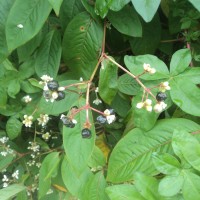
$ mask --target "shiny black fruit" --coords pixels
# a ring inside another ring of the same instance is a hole
[[[86,129],[83,129],[81,133],[83,139],[84,138],[89,138],[87,139],[91,138],[92,135],[90,130],[88,128],[84,128]]]
[[[53,80],[54,81],[49,81],[47,84],[47,85],[49,89],[49,90],[54,91],[56,91],[58,89],[59,85],[57,81]]]

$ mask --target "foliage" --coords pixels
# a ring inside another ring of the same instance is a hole
[[[200,11],[200,0],[95,0],[0,0],[0,152],[0,168],[1,172],[0,195],[2,200],[10,199],[69,200],[121,200],[125,199],[148,200],[200,200],[200,194],[200,123],[200,66]]]

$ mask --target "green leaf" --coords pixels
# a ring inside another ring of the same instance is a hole
[[[41,199],[41,197],[45,196],[51,185],[51,177],[55,177],[57,173],[58,168],[60,160],[59,156],[59,152],[55,152],[48,154],[45,158],[42,163],[42,165],[39,172],[39,199]]]
[[[8,55],[9,54],[7,45],[6,40],[5,27],[7,18],[10,10],[14,2],[14,0],[8,0],[4,1],[0,1],[0,48],[1,46],[0,51],[0,64]]]
[[[151,74],[147,73],[141,76],[140,78],[146,80],[157,80],[165,78],[169,78],[169,72],[167,67],[164,62],[159,59],[155,56],[151,55],[142,55],[138,56],[125,56],[124,60],[125,64],[132,74],[133,73],[134,75],[138,75],[144,72],[143,64],[145,63],[150,64],[151,67],[156,69],[156,73],[155,74]]]
[[[95,169],[101,168],[106,165],[106,159],[103,153],[99,148],[100,147],[95,146],[93,150],[92,154],[88,162],[88,165],[92,168],[97,168]]]
[[[21,65],[20,64],[19,71],[19,76],[18,74],[19,79],[23,80],[28,78],[34,75],[35,74],[35,70],[34,66],[35,62],[34,64],[35,60],[33,59],[29,59],[26,61]]]
[[[7,169],[7,168],[11,162],[12,162],[15,157],[15,154],[9,154],[5,157],[1,155],[0,156],[0,172],[1,172],[6,169]],[[1,147],[0,150],[1,152],[4,151],[4,148]]]
[[[91,128],[92,137],[88,139],[86,138],[82,138],[81,133],[82,130],[85,122],[86,122],[86,116],[85,112],[79,112],[75,117],[76,121],[78,122],[74,128],[69,128],[65,126],[63,126],[63,141],[65,152],[67,156],[70,163],[74,169],[77,174],[81,174],[85,169],[92,154],[94,148],[95,140],[96,134],[95,136],[95,131],[93,125]],[[81,107],[86,104],[84,99],[79,99],[76,105],[76,106]],[[91,112],[90,113],[90,121],[92,124],[92,120]]]
[[[198,140],[193,136],[186,131],[184,130],[179,131],[175,130],[173,134],[173,138],[172,143],[173,141],[173,146],[175,145],[180,151],[184,157],[196,170],[200,171],[200,144]]]
[[[92,73],[97,63],[99,54],[101,50],[101,46],[103,35],[103,27],[92,19],[86,12],[83,12],[74,17],[72,21],[68,25],[64,35],[63,44],[63,56],[66,63],[69,68],[76,74],[77,78],[83,77],[84,79],[88,79]]]
[[[22,185],[18,184],[13,184],[9,186],[0,190],[0,195],[2,200],[7,200],[11,199],[17,195],[17,194],[26,189],[26,187]]]
[[[134,78],[133,79],[130,75],[126,74],[123,74],[125,75],[120,76],[118,80],[118,87],[119,91],[125,94],[130,95],[136,95],[140,89],[140,86],[139,85]]]
[[[93,176],[93,175],[89,168],[85,168],[85,170],[79,175],[77,175],[73,167],[67,158],[68,157],[64,157],[61,167],[62,178],[65,185],[71,194],[72,194],[79,197],[79,198],[81,197],[84,190],[84,185],[88,182],[89,178]]]
[[[173,130],[177,128],[181,128],[186,130],[190,132],[200,129],[199,125],[189,120],[183,119],[167,119],[158,121],[156,125],[150,130],[146,132],[136,128],[127,133],[117,144],[111,153],[109,161],[108,168],[107,180],[111,182],[116,183],[133,180],[133,174],[137,171],[145,173],[150,175],[158,173],[153,163],[152,158],[152,153],[154,152],[163,153],[171,151],[171,142],[172,134]]]
[[[5,108],[6,107],[7,99],[7,94],[5,90],[3,89],[5,88],[0,87],[0,92],[1,96],[0,101],[0,108]]]
[[[143,22],[142,25],[142,37],[140,38],[130,38],[129,40],[131,48],[132,51],[134,55],[149,54],[154,54],[156,50],[160,43],[161,35],[161,28],[160,19],[158,15],[156,15],[151,22],[147,23]]]
[[[167,176],[165,177],[160,181],[158,190],[159,192],[162,196],[171,197],[177,194],[178,194],[181,189],[183,185],[184,179],[183,174],[180,174],[176,176]]]
[[[146,22],[150,22],[154,16],[159,6],[160,2],[160,0],[139,0],[141,1],[135,0],[131,0],[133,5],[134,6],[136,10]]]
[[[6,131],[8,135],[8,136],[11,140],[16,138],[21,132],[22,127],[22,123],[17,119],[15,117],[11,117],[11,119],[10,117],[6,124]]]
[[[170,83],[171,88],[170,93],[172,101],[178,106],[185,112],[195,116],[200,116],[200,90],[197,86],[193,84],[189,78],[185,78],[181,77],[182,78],[176,77],[178,78],[174,78]]]
[[[198,0],[189,0],[189,1],[200,13],[200,1]]]
[[[59,32],[57,31],[52,31],[48,33],[41,44],[36,55],[35,64],[35,69],[38,76],[40,77],[43,75],[48,75],[54,78],[57,76],[58,69],[59,69],[61,54],[61,37]]]
[[[107,194],[105,193],[105,189],[107,185],[107,184],[102,171],[99,172],[97,172],[92,178],[91,176],[90,180],[85,184],[83,196],[80,198],[83,200],[108,200]]]
[[[122,9],[124,6],[130,2],[130,0],[113,0],[110,5],[110,9],[114,11],[118,11]]]
[[[59,15],[60,8],[63,1],[64,0],[48,0],[49,2],[52,6],[57,16]]]
[[[173,54],[170,64],[170,75],[174,76],[175,75],[179,74],[185,70],[189,65],[191,61],[192,57],[191,59],[191,54],[189,49],[182,49],[177,51]]]
[[[106,14],[107,15],[109,8],[109,3],[112,1],[108,2],[106,1],[108,0],[96,0],[95,5],[95,10],[96,14],[101,16],[101,18],[105,18]]]
[[[6,38],[8,46],[10,52],[16,48],[24,44],[35,36],[39,31],[42,27],[46,20],[52,8],[47,0],[30,0],[24,1],[20,0],[16,0],[13,6],[10,11],[7,22],[6,27]],[[19,24],[23,26],[23,28],[18,28]]]
[[[113,26],[121,33],[134,37],[141,37],[142,35],[142,26],[136,12],[129,6],[125,6],[123,9],[117,12],[110,11],[107,17]]]
[[[19,80],[15,79],[13,81],[12,79],[9,83],[7,92],[10,97],[15,98],[15,96],[20,90],[20,85]]]
[[[199,200],[200,194],[200,177],[197,175],[188,171],[183,171],[185,172],[184,175],[185,180],[183,186],[182,190],[183,194],[184,200]]]
[[[180,174],[181,168],[181,166],[178,160],[173,156],[167,153],[159,155],[160,154],[155,153],[153,155],[152,153],[153,162],[155,166],[158,171],[164,174],[171,175],[176,175]]]
[[[118,68],[112,63],[109,60],[105,59],[104,59],[101,64],[102,66],[100,70],[99,85],[99,94],[104,101],[108,104],[112,104],[111,103],[117,92],[117,84],[118,72]]]
[[[106,188],[106,191],[108,195],[111,200],[133,200],[134,197],[134,200],[145,200],[136,189],[135,186],[126,184],[121,184],[123,185],[116,185],[110,186]]]
[[[151,200],[160,200],[164,199],[158,194],[158,182],[155,177],[150,177],[140,173],[136,173],[134,176],[134,184],[139,193],[146,199]]]

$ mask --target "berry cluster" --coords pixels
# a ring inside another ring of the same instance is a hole
[[[72,118],[66,116],[62,114],[60,118],[65,126],[70,128],[74,128],[76,123],[78,122],[74,119],[70,119]]]

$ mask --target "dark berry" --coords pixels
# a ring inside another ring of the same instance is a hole
[[[65,98],[65,93],[62,91],[58,91],[58,98],[57,96],[56,101],[59,101]]]
[[[61,119],[63,123],[66,127],[73,128],[75,127],[75,125],[71,120],[71,119],[65,116],[66,117],[62,117]]]
[[[54,91],[56,91],[58,89],[59,85],[57,81],[53,80],[54,81],[49,81],[47,84],[47,85],[49,89],[49,90]]]
[[[106,121],[106,118],[101,115],[99,115],[96,119],[98,120],[96,121],[102,124],[106,123],[107,119]]]
[[[91,138],[92,135],[90,130],[88,128],[84,128],[86,129],[83,129],[81,133],[83,139],[84,138],[89,138],[87,139]]]
[[[51,99],[52,95],[52,92],[47,90],[48,91],[43,91],[43,95],[45,99]]]
[[[156,96],[157,101],[165,101],[167,99],[167,95],[166,94],[162,92],[158,92]]]
[[[115,114],[114,109],[107,109],[110,111],[110,115]]]

